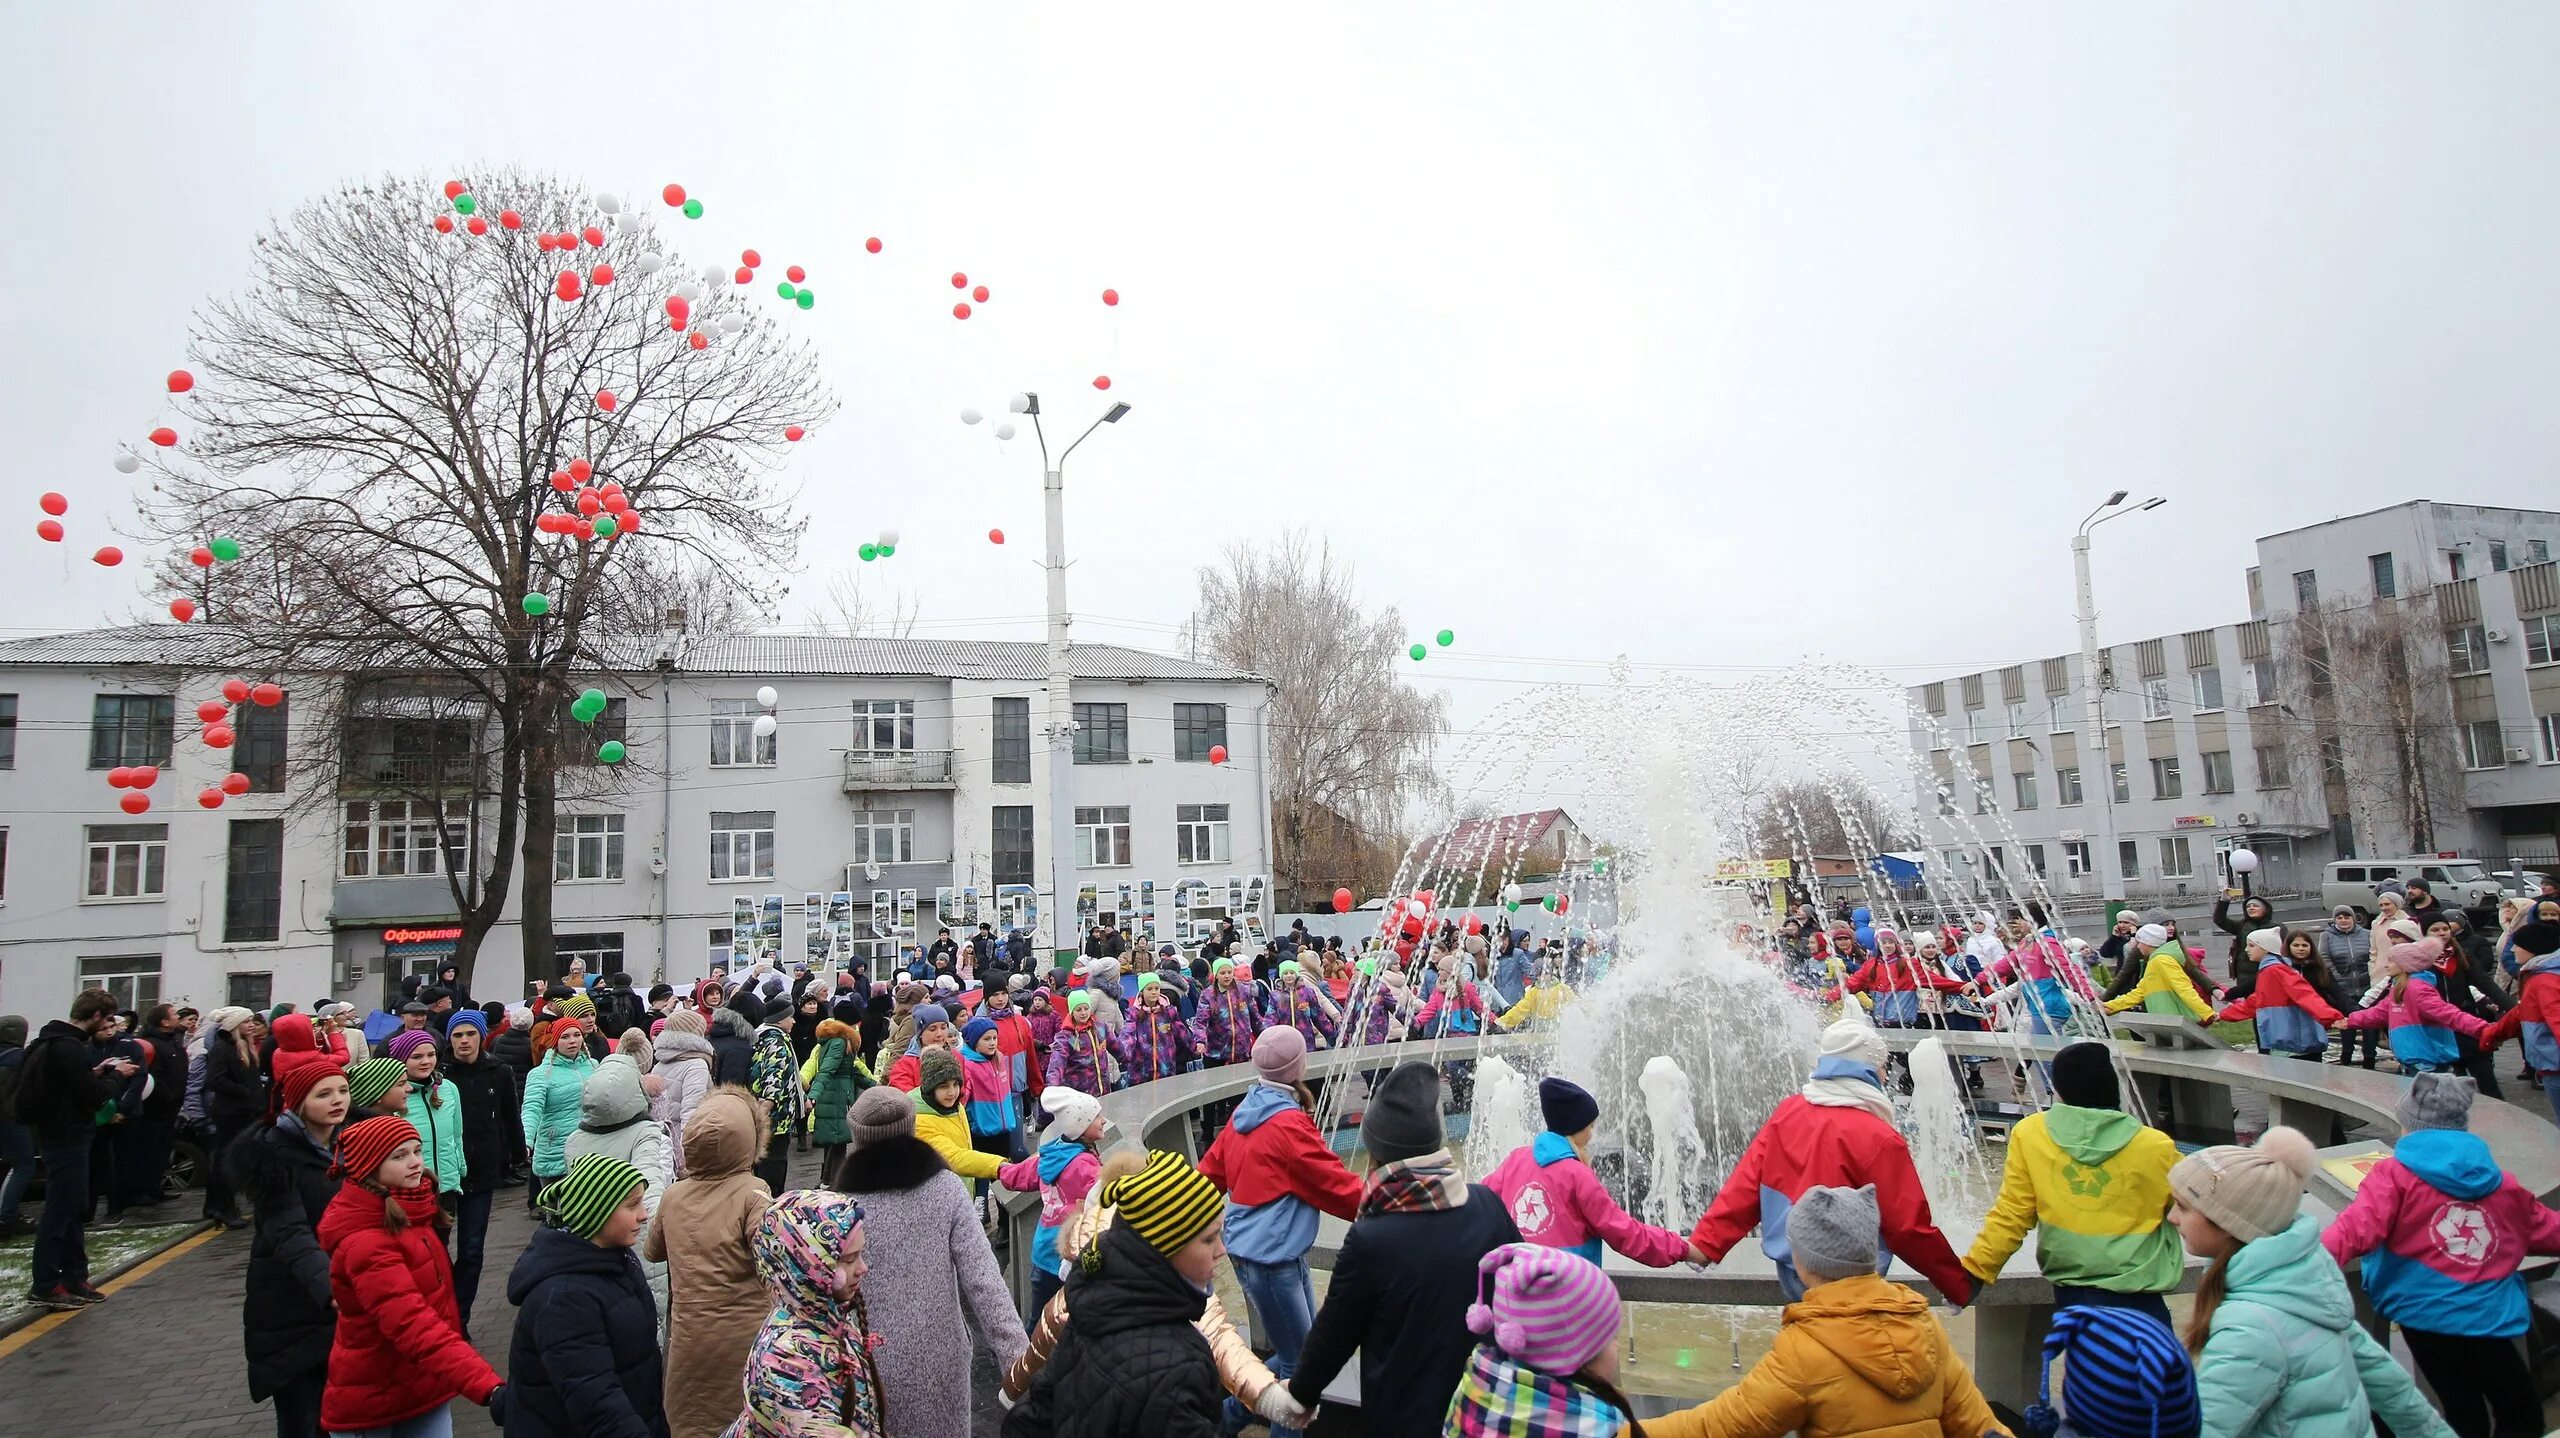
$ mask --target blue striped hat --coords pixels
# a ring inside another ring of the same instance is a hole
[[[2039,1402],[2030,1406],[2023,1426],[2031,1433],[2054,1434],[2058,1418],[2051,1409],[2050,1367],[2055,1357],[2067,1354],[2062,1413],[2076,1433],[2092,1438],[2194,1438],[2201,1430],[2200,1404],[2192,1362],[2172,1330],[2155,1316],[2133,1309],[2082,1305],[2057,1311],[2044,1343]]]

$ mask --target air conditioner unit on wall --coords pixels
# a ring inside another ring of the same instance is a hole
[[[2509,746],[2506,751],[2507,761],[2511,763],[2520,763],[2529,761],[2532,756],[2531,751],[2528,747],[2520,746]]]
[[[2504,643],[2509,641],[2510,637],[2509,633],[2502,629],[2490,628],[2485,631],[2485,638],[2492,643]]]
[[[2236,824],[2243,826],[2251,825],[2257,822],[2257,816],[2249,812],[2238,812],[2234,817]]]

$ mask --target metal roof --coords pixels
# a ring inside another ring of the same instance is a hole
[[[749,634],[700,639],[682,646],[678,672],[721,675],[811,675],[933,677],[1037,682],[1046,675],[1046,646],[1035,642],[1007,641],[862,639],[817,635]],[[214,667],[228,663],[233,641],[220,628],[166,624],[90,630],[0,641],[0,667]],[[1260,683],[1260,678],[1246,671],[1119,646],[1080,644],[1070,650],[1070,672],[1074,678]],[[666,642],[656,635],[608,636],[591,644],[608,670],[630,672],[653,670]]]

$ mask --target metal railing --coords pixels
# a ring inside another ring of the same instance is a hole
[[[849,751],[844,755],[843,785],[848,792],[888,789],[941,788],[953,785],[952,750],[903,750],[899,751]]]

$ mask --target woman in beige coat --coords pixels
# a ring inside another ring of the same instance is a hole
[[[704,1096],[683,1128],[685,1176],[667,1189],[645,1239],[645,1258],[668,1263],[671,1326],[665,1361],[665,1407],[671,1438],[716,1438],[740,1415],[747,1355],[771,1306],[755,1262],[753,1240],[771,1196],[751,1167],[764,1151],[770,1116],[766,1105],[740,1086],[720,1085]]]

